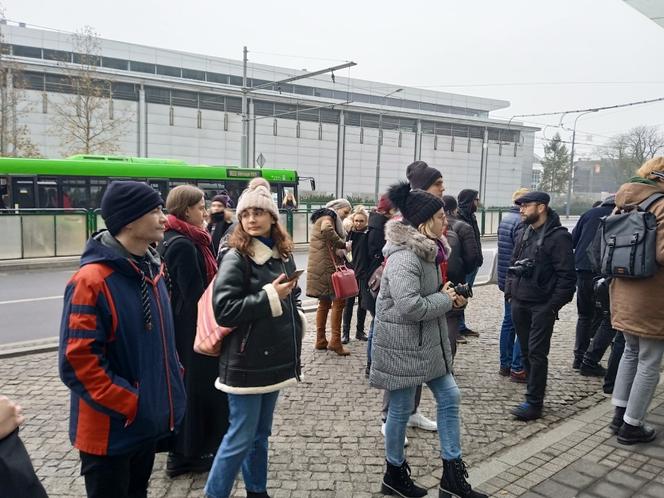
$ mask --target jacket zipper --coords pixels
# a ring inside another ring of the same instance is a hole
[[[247,331],[244,336],[241,342],[240,349],[240,353],[244,353],[245,350],[248,342],[249,337],[251,333],[253,326],[253,322],[251,322],[248,327]]]
[[[166,374],[167,387],[169,402],[169,422],[170,430],[174,431],[174,409],[171,383],[170,378],[170,371],[168,365],[168,349],[165,336],[163,314],[159,296],[158,288],[156,283],[152,283],[153,291],[155,294],[156,302],[159,313],[161,329],[162,344],[163,348],[165,372]]]
[[[292,323],[293,336],[294,342],[293,341],[294,353],[294,371],[297,382],[301,381],[298,371],[297,343],[297,329],[295,319],[295,313],[294,311],[295,307],[293,297],[291,292],[288,301],[290,306],[290,310]],[[281,262],[282,269],[284,274],[287,274],[285,266],[282,260]],[[297,318],[300,319],[299,314],[298,314]]]

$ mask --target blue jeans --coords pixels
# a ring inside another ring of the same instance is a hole
[[[479,266],[470,274],[466,275],[465,280],[469,287],[472,289],[475,279],[479,270]],[[459,333],[467,329],[465,322],[465,309],[461,311],[461,315],[459,323]]]
[[[369,365],[371,363],[372,353],[372,343],[375,319],[373,317],[370,324],[370,326],[368,335],[367,346],[367,361]]]
[[[240,395],[228,394],[230,426],[216,454],[205,488],[206,495],[212,498],[227,498],[231,493],[236,476],[241,469],[247,491],[255,492],[265,492],[267,487],[268,441],[271,431],[274,413],[279,391],[273,393]]]
[[[518,372],[523,370],[520,344],[518,340],[515,340],[516,336],[511,314],[511,305],[506,299],[504,302],[504,316],[501,329],[500,338],[500,364],[501,368],[509,368],[513,371]]]
[[[433,393],[437,406],[437,418],[438,432],[442,458],[446,460],[453,460],[461,457],[459,408],[460,404],[460,392],[453,376],[449,374],[426,382]],[[385,446],[386,458],[389,463],[396,466],[402,465],[404,461],[404,444],[408,420],[413,411],[416,386],[389,391],[389,407],[386,428]]]

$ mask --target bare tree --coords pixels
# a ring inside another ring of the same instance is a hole
[[[36,157],[40,155],[37,146],[32,142],[28,126],[20,123],[20,118],[30,112],[31,107],[25,96],[24,92],[19,89],[23,77],[20,65],[9,61],[6,56],[8,51],[2,31],[4,23],[0,23],[0,156],[27,157]],[[4,7],[0,4],[0,20],[6,20]]]
[[[106,75],[99,74],[98,69],[101,59],[101,53],[99,36],[92,27],[86,26],[73,36],[74,62],[78,64],[77,69],[66,69],[68,92],[57,102],[52,103],[55,115],[51,132],[60,138],[61,144],[68,154],[82,153],[87,154],[113,154],[119,151],[119,141],[132,117],[129,113],[115,111],[112,90],[112,80]]]
[[[625,133],[617,135],[611,139],[607,145],[603,150],[603,156],[612,159],[617,182],[622,183],[634,175],[636,170],[645,162],[664,150],[664,136],[657,127],[649,126],[638,126]]]

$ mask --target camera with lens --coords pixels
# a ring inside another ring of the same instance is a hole
[[[535,263],[531,258],[526,258],[521,260],[516,261],[513,266],[508,267],[508,273],[509,273],[517,277],[525,278],[529,278],[533,275],[535,267]]]
[[[453,286],[455,293],[467,299],[473,297],[473,293],[471,288],[468,284],[464,283],[460,283]]]
[[[610,300],[609,289],[611,278],[609,277],[595,277],[593,286],[595,305],[596,309],[604,314],[610,314]]]

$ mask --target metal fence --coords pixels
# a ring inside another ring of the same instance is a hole
[[[73,209],[8,209],[0,211],[0,260],[35,258],[44,258],[60,256],[75,256],[80,255],[88,238],[97,230],[105,227],[99,210]],[[307,244],[309,240],[310,217],[315,208],[290,211],[284,210],[280,212],[280,219],[290,234],[295,244]],[[495,235],[504,210],[493,209],[477,212],[478,221],[482,235]]]

